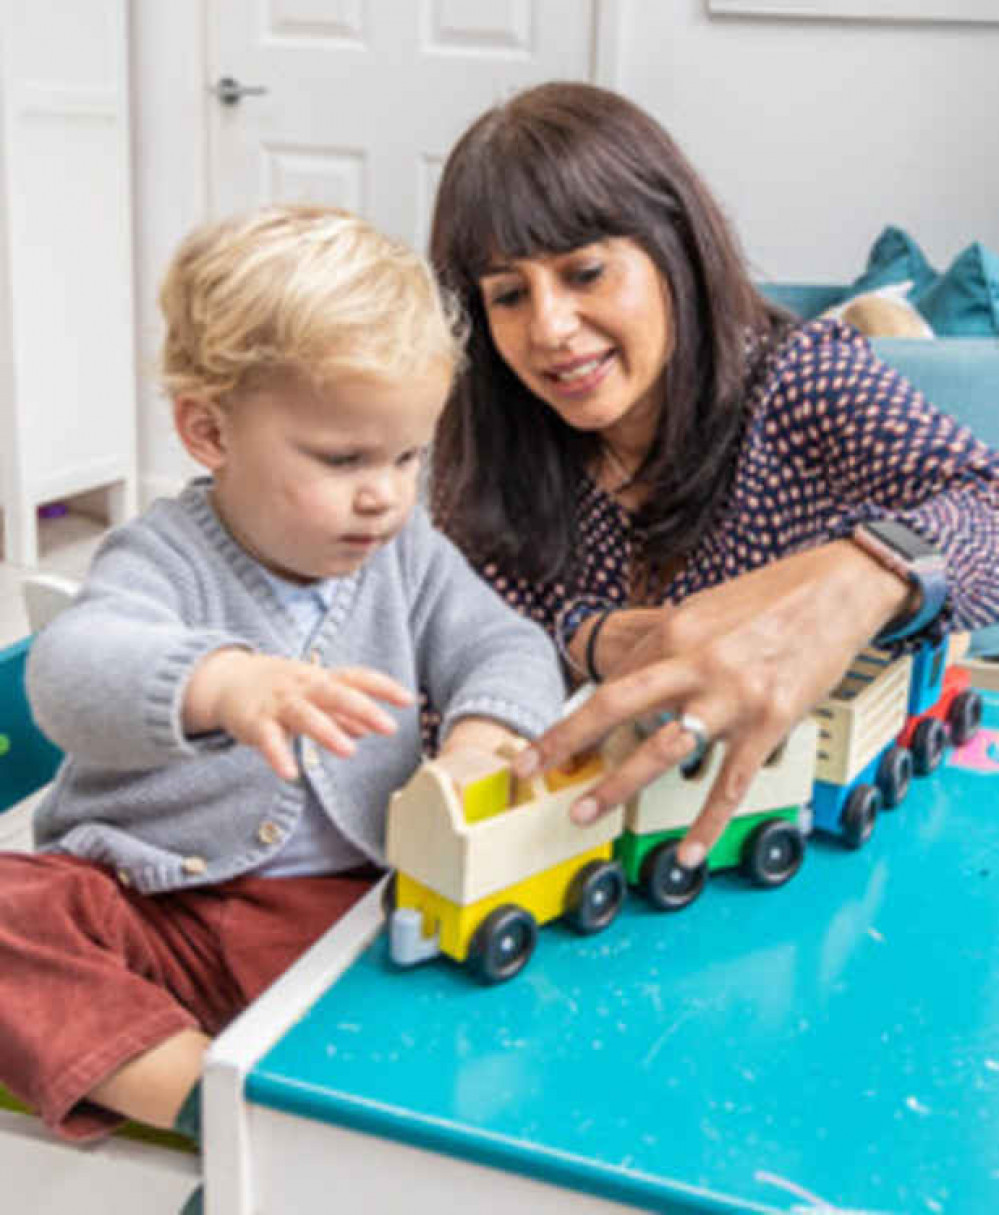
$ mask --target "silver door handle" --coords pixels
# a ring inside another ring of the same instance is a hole
[[[227,76],[223,76],[209,89],[224,106],[235,106],[245,95],[258,96],[266,94],[270,91],[266,86],[258,85],[243,85],[237,79]]]

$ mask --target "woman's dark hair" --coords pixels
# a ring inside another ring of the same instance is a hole
[[[430,246],[431,259],[443,283],[458,296],[471,322],[468,357],[440,423],[432,461],[435,517],[477,561],[494,560],[508,571],[529,579],[572,578],[573,520],[581,473],[600,451],[600,436],[576,431],[524,386],[495,350],[477,283],[491,262],[564,252],[609,237],[631,237],[653,260],[668,285],[675,345],[666,370],[659,433],[639,475],[650,492],[635,521],[644,531],[646,556],[652,563],[684,552],[703,534],[728,485],[734,449],[742,430],[750,335],[767,336],[785,317],[754,290],[733,234],[713,199],[675,143],[652,117],[620,95],[587,84],[553,82],[529,89],[481,116],[460,139],[447,160],[438,189]]]

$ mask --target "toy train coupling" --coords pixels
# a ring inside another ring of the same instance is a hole
[[[424,937],[422,930],[423,912],[416,908],[402,907],[391,912],[389,919],[389,952],[391,960],[398,966],[410,967],[440,954],[439,930],[431,937]]]

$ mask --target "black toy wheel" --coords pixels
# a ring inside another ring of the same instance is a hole
[[[973,690],[966,690],[955,697],[948,710],[948,723],[953,744],[957,747],[963,746],[977,733],[982,719],[983,705],[981,696]]]
[[[782,885],[793,877],[800,867],[804,856],[804,842],[801,833],[796,826],[783,820],[773,820],[759,824],[749,836],[744,846],[742,858],[742,866],[745,873],[757,886],[772,888]]]
[[[893,809],[904,800],[910,787],[913,774],[913,764],[912,755],[906,747],[894,746],[883,756],[878,768],[876,782],[882,796],[884,809]]]
[[[578,933],[588,935],[605,929],[616,917],[624,901],[626,886],[623,869],[619,861],[592,861],[583,867],[574,877],[567,898],[566,922]]]
[[[680,865],[676,858],[677,844],[661,844],[649,853],[642,866],[641,878],[644,893],[658,910],[678,910],[684,908],[696,899],[705,886],[707,874],[706,862],[692,869]]]
[[[530,913],[513,905],[504,905],[490,912],[476,930],[469,951],[469,965],[482,982],[493,984],[511,979],[521,971],[530,959],[537,941],[537,923]]]
[[[924,776],[934,771],[940,764],[944,756],[948,742],[947,729],[938,718],[926,718],[918,723],[912,737],[912,751],[914,768],[917,775]]]
[[[845,842],[852,848],[859,849],[868,841],[873,831],[877,815],[882,807],[882,796],[877,787],[861,783],[850,792],[843,810],[841,820]]]

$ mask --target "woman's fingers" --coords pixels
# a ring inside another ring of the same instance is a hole
[[[745,799],[753,779],[780,740],[772,740],[755,732],[729,742],[718,774],[700,811],[678,847],[677,858],[680,864],[688,868],[695,868],[703,862]]]
[[[742,804],[756,775],[783,735],[775,736],[772,729],[756,729],[734,737],[727,742],[720,768],[701,809],[679,845],[677,859],[684,867],[695,868],[703,862]],[[670,769],[680,766],[697,750],[700,740],[677,719],[673,719],[650,736],[617,768],[571,807],[570,815],[580,825],[588,824],[650,786]],[[706,710],[702,720],[709,741],[713,735]]]
[[[696,739],[675,720],[657,730],[620,765],[571,807],[570,814],[573,820],[582,825],[593,822],[616,805],[623,803],[671,768],[690,756],[696,746]]]
[[[717,777],[677,852],[683,865],[697,866],[709,852],[742,802],[756,773],[786,733],[837,684],[855,654],[888,617],[894,601],[883,587],[872,585],[868,559],[848,542],[836,542],[791,556],[693,596],[678,608],[660,611],[658,621],[632,620],[626,611],[616,625],[621,634],[632,628],[630,652],[609,653],[608,669],[616,673],[589,700],[540,737],[513,765],[521,777],[565,763],[575,754],[596,745],[616,727],[663,709],[692,718],[708,739],[721,741],[726,748]],[[571,809],[576,822],[589,822],[635,794],[689,756],[695,739],[677,723],[657,730]]]
[[[595,745],[614,727],[660,708],[673,708],[690,688],[691,674],[684,664],[674,661],[653,664],[601,686],[584,704],[550,728],[518,756],[513,765],[514,774],[522,778],[565,763],[574,755]]]

